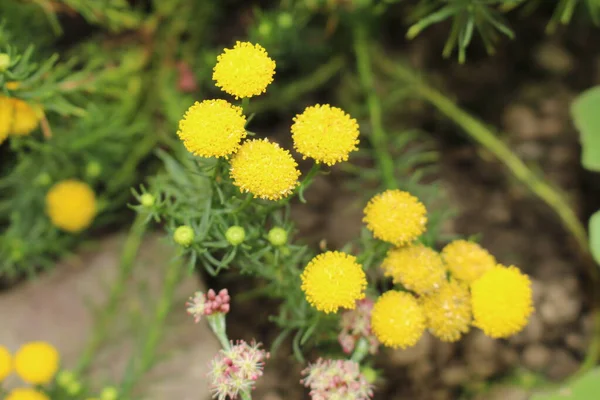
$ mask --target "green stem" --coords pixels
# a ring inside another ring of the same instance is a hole
[[[252,397],[250,393],[251,392],[243,391],[241,393],[241,399],[244,400],[252,400]]]
[[[358,342],[352,355],[350,359],[355,362],[359,364],[361,363],[364,358],[368,355],[369,351],[369,345],[368,340],[363,337],[361,337]]]
[[[358,72],[360,80],[367,98],[367,103],[372,131],[370,137],[371,142],[374,148],[375,157],[386,188],[392,189],[397,187],[394,171],[394,165],[393,160],[390,154],[387,150],[388,143],[385,131],[383,127],[382,109],[380,100],[375,91],[372,67],[369,47],[368,34],[366,23],[362,19],[357,19],[354,23],[353,29],[354,37],[354,47]]]
[[[304,192],[312,183],[315,177],[320,170],[320,164],[314,163],[310,170],[300,183],[298,190],[298,195],[299,199],[302,203],[306,203],[306,199],[304,197]]]
[[[228,350],[231,348],[231,344],[228,338],[226,331],[226,323],[225,314],[221,313],[217,313],[217,314],[209,316],[207,318],[208,323],[211,329],[219,341],[221,345],[224,350]]]
[[[91,338],[82,352],[82,355],[75,370],[75,374],[81,374],[88,368],[94,358],[95,353],[106,339],[108,335],[108,329],[111,321],[118,309],[122,296],[126,289],[126,284],[133,271],[135,264],[135,259],[143,238],[146,228],[145,215],[139,212],[135,219],[125,242],[119,267],[119,273],[113,285],[106,304],[104,308],[98,316],[93,327]]]

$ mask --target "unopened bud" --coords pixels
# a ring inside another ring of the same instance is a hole
[[[190,226],[184,225],[177,228],[174,233],[173,238],[176,243],[182,246],[187,247],[193,242],[195,237],[195,232]]]
[[[225,236],[227,240],[231,245],[236,246],[242,243],[245,239],[245,231],[243,227],[239,226],[232,226],[227,229]]]
[[[139,200],[141,205],[147,208],[149,208],[153,206],[155,202],[155,197],[152,195],[148,193],[145,193],[141,195]]]
[[[11,60],[9,55],[5,53],[0,53],[0,72],[4,72],[10,66]]]
[[[87,164],[86,169],[86,176],[89,178],[97,178],[102,172],[102,165],[97,161],[91,161]]]
[[[272,245],[277,247],[282,246],[286,244],[288,239],[288,235],[285,229],[278,227],[273,227],[268,233],[268,239],[269,241]]]

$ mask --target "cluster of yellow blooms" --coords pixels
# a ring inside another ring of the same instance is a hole
[[[44,385],[52,382],[59,368],[60,358],[58,351],[51,345],[45,342],[36,341],[24,344],[13,357],[6,347],[0,346],[0,383],[14,371],[20,377],[22,381],[31,385]],[[50,400],[47,395],[31,387],[15,388],[11,391],[4,400]]]
[[[10,97],[0,96],[0,145],[7,139],[9,135],[18,136],[24,136],[29,134],[37,128],[42,115],[41,107],[33,106],[22,100]]]
[[[96,215],[97,210],[95,194],[91,187],[84,182],[73,180],[65,180],[57,183],[50,188],[46,195],[46,212],[53,225],[65,231],[72,233],[76,233],[81,231],[90,226]]]
[[[289,196],[299,184],[300,171],[296,162],[289,151],[266,139],[252,139],[244,141],[247,135],[246,128],[247,121],[242,108],[222,99],[213,99],[195,103],[187,110],[179,124],[178,135],[187,150],[197,156],[230,159],[230,175],[234,184],[243,192],[250,193],[256,198],[276,200]],[[359,131],[357,121],[338,108],[319,104],[305,108],[304,112],[295,117],[291,129],[295,150],[305,158],[309,157],[320,163],[331,165],[348,159],[349,153],[357,149]],[[237,42],[233,48],[225,50],[217,59],[213,72],[213,79],[219,88],[238,99],[245,99],[262,94],[273,80],[276,64],[268,55],[265,49],[259,45],[246,42]]]
[[[427,219],[425,206],[415,197],[399,190],[389,190],[372,198],[364,210],[364,221],[375,237],[395,245],[388,252],[381,266],[385,274],[404,290],[390,290],[381,295],[373,307],[371,318],[372,331],[381,343],[390,347],[406,348],[415,345],[427,329],[442,341],[455,342],[473,326],[480,327],[491,338],[505,338],[515,334],[524,328],[533,310],[530,279],[513,266],[507,267],[497,264],[496,259],[476,243],[460,240],[452,241],[440,253],[415,241],[425,230]],[[327,252],[316,257],[308,264],[302,275],[302,288],[309,303],[318,310],[328,313],[335,312],[340,308],[354,309],[356,301],[365,297],[366,278],[364,271],[353,256],[338,252]]]

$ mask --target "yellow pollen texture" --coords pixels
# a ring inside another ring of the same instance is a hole
[[[446,270],[444,266],[440,255],[434,250],[421,244],[416,244],[405,247],[397,248],[389,250],[382,264],[382,267],[386,276],[391,276],[394,282],[402,285],[406,288],[420,294],[426,294],[435,290],[439,289],[446,280]]]
[[[415,345],[423,335],[425,328],[425,319],[423,311],[420,305],[415,297],[409,293],[391,290],[386,292],[379,297],[373,308],[371,316],[371,324],[372,330],[378,340],[386,346],[394,348],[407,348]]]

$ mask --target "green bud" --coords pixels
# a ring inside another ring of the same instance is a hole
[[[258,33],[263,37],[269,37],[272,31],[272,25],[270,21],[262,21],[259,25],[258,29]]]
[[[68,394],[71,395],[76,395],[81,392],[82,388],[82,384],[78,381],[73,381],[69,383],[68,383],[66,387],[65,388]]]
[[[239,226],[232,226],[227,229],[225,236],[227,240],[231,245],[236,246],[242,243],[245,239],[245,231],[243,227]]]
[[[116,388],[112,387],[107,387],[102,390],[102,391],[100,395],[100,399],[103,400],[116,400],[118,397],[118,391]]]
[[[76,381],[76,377],[74,373],[70,371],[66,370],[63,370],[58,373],[56,380],[57,384],[62,387],[66,387],[71,383]]]
[[[10,65],[11,61],[10,57],[8,54],[4,53],[0,53],[0,72],[3,72],[7,70]]]
[[[182,246],[187,247],[193,242],[195,237],[195,232],[190,226],[184,225],[178,227],[175,231],[173,237],[174,241],[178,244]]]
[[[293,18],[291,14],[287,12],[282,12],[277,18],[277,22],[279,26],[280,27],[285,29],[291,27],[293,23]]]
[[[35,184],[39,186],[44,187],[49,186],[52,181],[51,177],[48,173],[44,172],[38,175],[35,179]]]
[[[361,368],[361,372],[365,378],[370,384],[374,384],[378,377],[377,371],[370,367],[366,366]]]
[[[141,195],[139,200],[141,205],[147,208],[149,208],[153,206],[155,202],[155,197],[152,195],[148,193],[145,193]]]
[[[91,161],[87,164],[86,169],[86,176],[93,179],[93,178],[97,178],[102,172],[102,166],[99,162],[95,161]]]
[[[273,227],[268,233],[268,239],[271,244],[278,247],[286,244],[288,239],[288,235],[285,229],[278,227]]]

